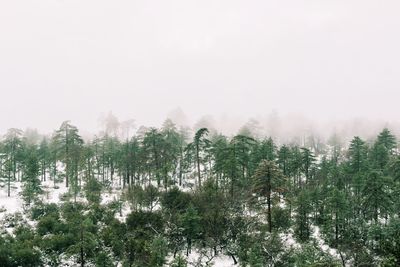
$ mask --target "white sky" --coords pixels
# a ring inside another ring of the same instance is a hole
[[[170,110],[181,107],[187,115],[195,120],[205,114],[251,117],[267,114],[274,110],[284,114],[298,112],[313,119],[337,119],[363,116],[373,119],[397,120],[400,113],[400,1],[396,0],[258,0],[237,1],[233,0],[180,0],[176,1],[152,0],[0,0],[0,131],[13,127],[36,127],[44,132],[55,129],[67,118],[84,130],[97,131],[99,114],[111,111],[122,119],[134,118],[140,123],[148,125],[159,124]]]

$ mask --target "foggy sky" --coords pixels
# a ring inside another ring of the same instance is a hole
[[[312,120],[338,120],[360,117],[398,122],[400,93],[400,2],[396,0],[375,1],[369,0],[256,0],[252,1],[218,0],[139,1],[131,0],[106,1],[102,0],[1,0],[0,6],[0,132],[12,127],[34,127],[48,132],[58,127],[63,120],[71,120],[73,124],[88,131],[97,131],[99,116],[110,111],[122,119],[136,119],[138,124],[159,125],[171,110],[180,107],[193,122],[207,113],[218,117],[227,116],[245,121],[249,117],[264,116],[274,110],[280,114],[301,114]]]

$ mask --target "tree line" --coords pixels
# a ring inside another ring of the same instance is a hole
[[[84,142],[77,128],[66,120],[52,136],[33,142],[17,129],[10,129],[0,144],[0,173],[9,197],[14,183],[23,183],[22,196],[37,227],[30,229],[21,225],[14,236],[2,235],[0,245],[2,266],[40,266],[44,255],[51,266],[59,265],[62,255],[72,255],[82,267],[89,262],[99,266],[112,266],[121,261],[125,266],[163,266],[171,257],[170,266],[187,266],[187,258],[194,248],[210,261],[221,254],[226,255],[241,266],[361,266],[400,266],[400,197],[400,160],[396,137],[385,127],[374,140],[367,141],[355,136],[347,147],[338,141],[316,146],[300,146],[296,144],[278,144],[271,138],[258,138],[248,129],[243,129],[236,136],[228,137],[202,127],[192,135],[187,129],[178,127],[168,120],[159,128],[143,128],[134,135],[122,139],[106,133]],[[56,184],[63,183],[69,188],[68,201],[58,205],[42,204],[39,197],[43,192],[41,184],[49,180]],[[107,189],[121,191],[121,197],[108,204],[101,204],[101,199]],[[338,255],[330,255],[313,242],[317,228],[320,236]],[[125,221],[117,220],[125,203],[132,209]],[[292,236],[301,248],[288,247],[281,236]],[[27,265],[17,260],[34,259]]]

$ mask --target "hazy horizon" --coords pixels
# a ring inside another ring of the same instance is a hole
[[[250,118],[257,118],[262,124],[274,111],[283,118],[304,118],[304,127],[321,127],[333,121],[331,128],[355,127],[351,122],[355,119],[366,124],[371,123],[373,130],[387,124],[398,130],[400,67],[400,37],[397,33],[400,25],[398,13],[400,2],[391,0],[383,3],[375,1],[293,1],[187,1],[76,1],[30,1],[1,1],[0,6],[0,90],[2,97],[0,108],[0,134],[11,128],[35,128],[44,133],[50,133],[65,120],[70,120],[84,132],[95,133],[99,131],[99,117],[111,111],[121,120],[135,119],[136,125],[159,126],[171,111],[181,107],[192,125],[205,115],[213,116],[220,129],[236,129]]]

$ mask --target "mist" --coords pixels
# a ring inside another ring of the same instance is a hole
[[[176,110],[180,108],[184,117],[177,124],[186,124],[192,127],[205,118],[216,130],[226,134],[234,134],[251,119],[258,121],[261,135],[278,136],[282,139],[313,134],[326,138],[333,134],[372,136],[386,125],[399,135],[399,115],[400,54],[399,15],[400,2],[392,0],[381,2],[368,0],[360,1],[296,1],[292,0],[266,1],[118,1],[59,1],[22,1],[1,1],[0,6],[0,132],[4,133],[9,128],[37,128],[39,132],[49,134],[65,120],[70,120],[85,133],[92,134],[102,130],[102,119],[111,111],[121,122],[134,118],[136,126],[160,126],[168,116],[176,120]]]

